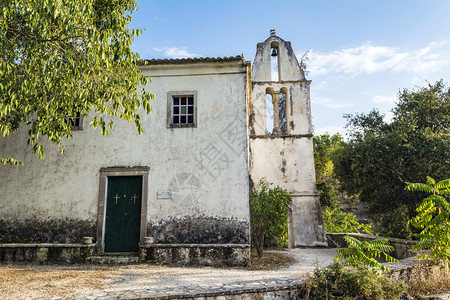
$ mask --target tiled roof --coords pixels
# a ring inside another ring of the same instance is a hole
[[[237,55],[239,56],[221,57],[214,58],[206,57],[192,58],[170,59],[153,59],[141,60],[138,65],[149,65],[172,64],[182,64],[197,63],[220,62],[226,62],[241,61],[245,62],[245,60],[242,55]]]

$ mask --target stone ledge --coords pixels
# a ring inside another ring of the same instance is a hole
[[[95,247],[96,245],[95,243],[89,244],[74,243],[72,244],[50,243],[6,243],[4,244],[0,244],[0,248],[86,248]]]
[[[140,244],[140,247],[145,248],[175,248],[179,247],[190,248],[242,248],[250,248],[250,244]]]
[[[27,244],[12,243],[8,244],[0,244],[0,263],[21,262],[45,264],[60,263],[66,264],[81,263],[86,263],[88,258],[94,254],[96,244],[64,244],[42,243],[33,243]]]
[[[250,265],[250,244],[140,244],[140,262],[144,262],[152,264],[165,265],[188,266],[226,266],[230,267],[235,266],[246,266]]]

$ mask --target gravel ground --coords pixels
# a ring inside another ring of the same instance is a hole
[[[26,265],[6,265],[0,266],[0,299],[19,299],[50,298],[56,296],[65,296],[96,293],[107,291],[129,290],[184,286],[207,286],[219,283],[229,284],[237,282],[254,281],[275,278],[299,278],[314,270],[316,265],[326,266],[332,262],[337,250],[327,248],[309,249],[295,249],[284,251],[267,251],[268,259],[257,262],[255,266],[247,269],[241,268],[216,268],[204,267],[200,268],[182,267],[169,267],[145,265],[105,266],[86,265],[64,266],[54,265],[48,266]],[[269,261],[275,258],[276,263],[272,266]],[[282,269],[275,269],[281,265]]]

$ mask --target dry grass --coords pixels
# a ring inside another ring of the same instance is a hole
[[[416,276],[409,281],[407,288],[407,293],[410,295],[415,297],[415,299],[421,299],[421,297],[426,296],[447,293],[450,291],[450,270],[442,270],[439,275],[434,275],[430,274],[425,266],[421,266],[418,271],[424,274],[423,276]]]
[[[252,249],[251,256],[251,266],[247,269],[254,270],[275,270],[289,267],[290,266],[295,263],[294,259],[286,253],[286,254],[278,251],[274,252],[265,250],[262,257],[260,259],[256,254],[255,249]]]
[[[115,274],[114,268],[90,267],[85,266],[81,267],[71,267],[64,268],[60,267],[48,269],[36,269],[36,266],[32,269],[21,266],[13,267],[0,267],[0,294],[2,299],[27,299],[43,297],[51,297],[59,295],[68,295],[76,293],[87,293],[105,286],[107,278]]]

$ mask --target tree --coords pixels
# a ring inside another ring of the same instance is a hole
[[[334,175],[334,167],[331,158],[335,151],[344,144],[342,136],[338,134],[331,136],[327,133],[322,135],[313,137],[314,153],[316,184],[319,195],[320,202],[322,207],[326,207],[332,210],[339,207],[340,205],[338,197],[339,196],[337,179]]]
[[[129,122],[133,122],[141,133],[140,116],[137,111],[141,105],[148,114],[151,109],[149,102],[153,96],[144,90],[137,91],[138,84],[146,84],[147,80],[140,72],[137,65],[138,55],[129,49],[133,40],[141,31],[127,28],[133,11],[137,9],[135,0],[52,0],[0,0],[0,132],[4,138],[26,124],[28,131],[28,142],[42,159],[45,154],[41,141],[43,137],[64,149],[60,142],[63,137],[72,138],[70,118],[77,114],[86,117],[93,115],[90,125],[95,128],[100,127],[103,135],[107,134],[114,124],[108,117],[119,117]],[[8,153],[0,153],[1,163],[20,163]]]
[[[400,237],[410,237],[411,231],[407,222],[415,215],[415,211],[422,198],[418,195],[404,190],[405,182],[417,182],[431,173],[437,178],[450,178],[450,171],[448,167],[450,160],[450,89],[440,81],[417,90],[411,91],[405,89],[399,93],[398,103],[393,110],[394,115],[392,123],[388,123],[383,120],[383,116],[375,110],[367,114],[348,115],[348,126],[351,138],[345,145],[337,150],[333,159],[335,173],[338,179],[342,190],[351,195],[357,195],[362,202],[368,203],[372,218],[381,226],[381,234]]]

